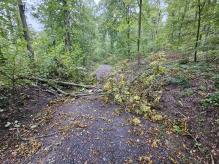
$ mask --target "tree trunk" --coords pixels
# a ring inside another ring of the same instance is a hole
[[[202,7],[201,9],[201,7],[200,0],[198,0],[198,12],[197,10],[198,17],[198,21],[197,19],[198,23],[197,27],[196,40],[195,47],[194,58],[194,62],[197,62],[197,51],[199,50],[197,50],[199,42],[200,37],[200,33],[201,21],[201,12],[205,4],[205,2]]]
[[[174,41],[174,36],[175,26],[173,25],[175,25],[172,21],[171,28],[171,43],[175,42]],[[175,17],[174,11],[171,15],[171,17]]]
[[[61,86],[76,87],[80,87],[88,89],[92,89],[96,87],[95,86],[89,85],[79,84],[71,82],[58,81],[50,79],[46,79],[34,77],[20,77],[17,79],[26,79],[36,81],[40,81],[38,82],[45,83],[56,84]]]
[[[183,25],[187,10],[188,6],[188,2],[186,1],[185,0],[185,5],[184,9],[180,22],[179,30],[178,37],[178,42],[180,42],[182,38],[181,35],[182,37],[182,29]]]
[[[71,52],[72,50],[72,45],[71,30],[70,15],[69,9],[68,8],[68,4],[66,0],[63,0],[64,15],[64,19],[65,33],[65,41],[64,39],[65,44],[65,48],[66,52]]]
[[[141,33],[141,23],[142,9],[142,0],[139,0],[139,13],[138,28],[138,39],[137,44],[138,58],[137,56],[138,60],[138,64],[140,64],[140,60],[141,56],[140,51],[140,47]]]
[[[114,37],[113,32],[110,32],[110,47],[111,51],[110,51],[113,55],[114,51]]]
[[[18,0],[18,5],[20,17],[22,24],[23,31],[24,37],[25,41],[26,39],[27,45],[27,49],[30,53],[30,55],[29,56],[32,61],[34,61],[34,52],[33,50],[31,41],[28,28],[25,14],[25,6],[22,1],[23,0]]]
[[[5,59],[3,54],[1,44],[0,47],[0,64],[4,64],[6,59]]]
[[[127,26],[128,24],[127,33],[127,51],[129,59],[130,57],[130,8],[128,5],[127,10]]]
[[[155,23],[155,27],[156,25],[155,30],[155,41],[158,39],[156,39],[158,35],[159,27],[161,19],[161,13],[160,4],[160,0],[158,0],[156,3],[158,10],[158,14],[157,21]]]

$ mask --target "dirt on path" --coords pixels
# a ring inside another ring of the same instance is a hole
[[[112,66],[111,65],[103,64],[104,65],[100,65],[97,69],[95,75],[96,73],[96,79],[98,80],[102,80],[108,76],[109,76],[112,71]]]
[[[41,130],[39,137],[43,134],[56,134],[49,137],[45,137],[40,139],[43,145],[37,153],[26,159],[22,163],[97,163],[124,163],[133,160],[137,162],[141,156],[147,157],[148,160],[152,160],[156,162],[166,161],[170,155],[167,150],[162,147],[154,148],[148,144],[151,137],[152,128],[157,126],[156,125],[143,119],[141,126],[133,126],[129,123],[133,116],[127,113],[125,113],[117,106],[113,104],[104,104],[100,96],[91,96],[93,97],[82,98],[70,103],[57,108],[52,120],[47,128]]]

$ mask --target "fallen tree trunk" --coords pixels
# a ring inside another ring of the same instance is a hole
[[[95,87],[90,85],[78,84],[70,82],[57,81],[55,82],[59,85],[68,86],[76,87],[80,87],[88,89],[96,88]]]
[[[57,92],[65,96],[71,96],[77,98],[86,96],[97,95],[101,95],[104,93],[102,92],[98,92],[86,93],[80,92],[82,93],[68,93],[56,87],[52,86]]]
[[[88,96],[96,94],[99,95],[103,94],[102,90],[96,92],[88,93],[80,93],[82,92],[76,93],[68,93],[62,90],[55,85],[59,85],[65,86],[78,87],[82,87],[88,89],[94,89],[95,87],[95,86],[79,84],[68,82],[59,81],[47,79],[37,78],[32,77],[30,78],[26,78],[29,80],[37,81],[43,83],[44,83],[50,86],[51,87],[59,93],[65,96],[71,96],[77,98],[85,96]]]
[[[37,81],[48,84],[51,83],[52,83],[63,86],[79,87],[85,88],[87,89],[91,89],[95,88],[94,86],[90,85],[78,84],[71,82],[58,81],[50,79],[46,79],[34,77],[30,77],[32,78],[27,78],[28,80],[32,80]]]
[[[103,94],[102,90],[100,90],[96,92],[88,93],[84,92],[74,93],[69,93],[64,91],[57,87],[58,85],[62,86],[79,87],[85,88],[88,89],[95,89],[96,87],[91,85],[77,84],[72,82],[68,82],[58,81],[50,79],[46,79],[35,77],[20,77],[16,79],[24,79],[28,80],[35,81],[46,84],[54,89],[56,92],[65,96],[71,96],[77,98],[85,96],[96,95],[94,94],[101,95]]]
[[[68,93],[53,85],[49,84],[49,85],[59,93],[65,96],[73,96],[75,95],[71,95]]]

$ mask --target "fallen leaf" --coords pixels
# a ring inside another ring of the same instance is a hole
[[[139,118],[136,117],[132,119],[131,122],[134,126],[136,126],[140,125],[141,122]]]
[[[37,128],[37,125],[33,125],[29,128],[33,129]]]
[[[5,125],[6,128],[10,127],[10,126],[12,123],[11,122],[7,122]]]

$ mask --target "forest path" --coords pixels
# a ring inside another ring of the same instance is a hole
[[[193,161],[193,156],[188,145],[192,145],[193,141],[187,137],[180,136],[171,132],[161,123],[148,120],[125,111],[124,107],[116,105],[113,101],[110,103],[105,103],[103,95],[94,94],[87,96],[78,98],[66,97],[59,98],[51,101],[38,113],[34,117],[30,119],[31,123],[24,124],[16,134],[20,133],[21,139],[16,145],[10,147],[1,157],[3,164],[18,163],[27,164],[32,163],[55,164],[106,163],[176,163],[176,161],[183,163],[184,160],[188,160]],[[147,63],[137,68],[135,62],[125,74],[131,80],[147,69],[148,65]],[[101,65],[96,73],[100,78],[107,76],[112,70],[111,66],[107,65]],[[167,109],[169,114],[169,109],[174,110],[169,103],[169,99],[163,98],[168,105]],[[33,110],[37,109],[31,104],[30,108]],[[98,88],[101,88],[102,84],[98,83]],[[138,123],[133,125],[136,118]],[[40,97],[43,95],[47,97],[49,96],[42,93]],[[167,95],[172,94],[167,90]]]
[[[95,73],[96,75],[97,80],[101,80],[102,78],[106,77],[110,74],[112,70],[112,66],[111,65],[103,64],[101,65],[97,68],[97,69]]]
[[[128,163],[132,161],[137,162],[141,157],[144,162],[150,162],[151,159],[155,162],[160,162],[165,159],[168,159],[168,151],[164,148],[151,144],[157,140],[153,140],[153,129],[160,128],[156,124],[144,119],[141,120],[141,124],[137,126],[133,126],[131,122],[134,116],[126,112],[118,106],[113,103],[109,104],[104,103],[102,97],[97,95],[92,96],[84,97],[79,98],[61,106],[57,107],[50,123],[39,132],[38,136],[47,136],[47,134],[55,134],[48,137],[44,137],[40,139],[41,145],[43,145],[39,151],[23,162],[26,163],[64,163],[62,164],[76,163]],[[108,75],[111,71],[112,67],[109,65],[102,65],[97,69],[96,74],[97,78],[100,79]]]
[[[151,130],[157,126],[156,124],[145,120],[141,120],[141,125],[137,126],[131,125],[130,121],[133,117],[133,116],[125,112],[117,106],[113,104],[105,104],[100,96],[93,96],[85,98],[81,98],[71,103],[58,107],[51,122],[40,132],[39,136],[47,134],[56,134],[49,137],[41,138],[42,148],[34,155],[23,163],[60,163],[64,164],[75,163],[124,163],[132,160],[137,161],[140,156],[147,156],[150,160],[150,156],[153,157],[153,161],[160,162],[168,157],[168,151],[162,147],[154,147],[149,144],[152,139],[151,135],[153,134]]]

